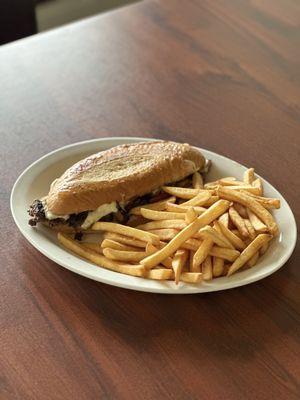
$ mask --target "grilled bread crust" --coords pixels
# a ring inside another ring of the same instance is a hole
[[[167,141],[153,141],[122,145],[98,153],[90,156],[72,166],[59,178],[53,182],[46,200],[48,209],[54,214],[61,215],[77,213],[96,209],[101,205],[115,201],[125,202],[137,196],[142,196],[159,188],[164,185],[181,180],[204,166],[206,160],[199,151],[188,144],[184,144]]]

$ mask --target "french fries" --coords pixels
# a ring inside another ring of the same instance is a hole
[[[179,282],[180,276],[182,272],[184,266],[187,260],[188,256],[188,251],[186,250],[177,250],[172,261],[172,268],[174,272],[175,279],[175,283],[178,284]]]
[[[109,248],[104,248],[103,250],[103,254],[108,258],[114,260],[130,262],[138,262],[145,258],[146,254],[145,252],[137,251],[131,251],[117,250]]]
[[[213,277],[212,264],[212,260],[211,256],[207,256],[203,262],[202,266],[202,270],[203,280],[207,281],[212,279]]]
[[[191,199],[197,195],[200,191],[202,189],[192,189],[177,187],[163,186],[162,188],[166,193],[170,194],[179,198],[186,199]]]
[[[192,180],[192,185],[194,189],[203,189],[203,179],[200,173],[199,172],[195,172],[193,175]]]
[[[224,264],[224,259],[217,257],[213,257],[213,275],[214,277],[218,277],[222,275],[223,274]]]
[[[86,242],[82,242],[81,244],[84,248],[92,250],[100,254],[103,254],[103,250],[100,245],[99,243],[92,243]]]
[[[264,243],[262,247],[261,247],[259,251],[260,255],[266,254],[265,253],[267,250],[269,246],[269,242],[265,242],[267,243]]]
[[[101,244],[102,251],[102,253],[104,248],[109,248],[117,250],[129,251],[133,251],[142,250],[136,247],[126,245],[114,240],[108,239],[104,239]]]
[[[200,268],[199,268],[201,264],[207,257],[213,246],[213,240],[209,237],[202,242],[202,243],[198,249],[195,253],[193,258],[192,267],[191,271],[197,272],[198,268],[200,271]]]
[[[147,242],[132,238],[112,232],[105,232],[104,234],[104,238],[113,240],[123,244],[135,247],[141,248],[145,248],[147,244]]]
[[[140,206],[132,208],[129,213],[133,215],[141,215],[141,211],[140,213],[141,208],[146,208],[148,209],[160,211],[165,210],[167,202],[168,203],[173,203],[176,201],[176,197],[172,196],[172,197],[166,199],[158,202],[152,203],[145,205]]]
[[[216,221],[215,222],[216,226],[219,226],[220,229],[223,234],[232,244],[235,248],[239,250],[243,250],[246,246],[244,242],[236,235],[226,227],[223,223]],[[220,222],[220,217],[219,220]]]
[[[172,220],[179,219],[185,219],[185,214],[181,213],[177,213],[165,211],[160,211],[152,210],[144,208],[141,208],[140,213],[141,211],[141,215],[145,218],[153,220],[169,220],[174,219]]]
[[[203,192],[199,192],[196,196],[185,202],[181,203],[181,207],[192,206],[202,206],[208,202],[211,198],[212,197],[210,192],[208,191],[201,191]]]
[[[247,210],[247,214],[250,221],[252,225],[256,232],[261,233],[265,233],[267,230],[267,226],[251,211],[248,207]]]
[[[168,241],[172,239],[178,234],[178,230],[169,228],[165,229],[158,229],[147,231],[158,236],[161,241]]]
[[[254,168],[251,168],[247,169],[244,173],[243,180],[246,186],[247,185],[252,185],[253,182],[255,178],[254,173]]]
[[[246,208],[242,205],[238,203],[234,203],[233,206],[242,218],[248,218],[248,216]]]
[[[229,209],[229,215],[232,222],[235,225],[242,237],[246,238],[249,237],[249,233],[245,223],[245,221],[236,210],[235,208],[231,206]]]
[[[239,185],[235,186],[226,186],[227,189],[235,191],[235,190],[240,191],[242,190],[253,194],[256,195],[260,195],[261,193],[260,188],[249,185],[240,186],[242,185]]]
[[[156,253],[147,257],[140,262],[147,267],[158,265],[162,260],[171,255],[188,239],[202,227],[210,223],[217,218],[229,208],[230,203],[225,200],[220,200],[214,204],[205,212],[201,215],[194,221],[181,231],[162,249]]]
[[[202,273],[184,272],[183,271],[180,277],[181,281],[185,282],[186,283],[200,283],[202,280]]]
[[[204,226],[206,227],[200,229],[199,233],[205,237],[210,237],[213,241],[215,243],[219,246],[221,247],[234,249],[234,247],[229,240],[220,233],[217,230],[210,226]]]
[[[175,212],[186,213],[189,209],[192,206],[184,206],[183,203],[180,205],[171,203],[167,203],[166,208],[167,211]],[[199,215],[204,214],[202,213],[206,211],[206,208],[199,206],[193,206],[194,211]]]
[[[280,207],[280,200],[275,198],[268,198],[254,195],[248,192],[247,195],[253,198],[260,204],[265,208],[269,210],[270,209],[279,209]]]
[[[146,278],[156,280],[170,280],[174,278],[174,273],[171,269],[157,268],[158,269],[153,269],[146,272],[145,275]]]
[[[222,198],[232,201],[235,201],[247,207],[259,218],[265,223],[269,231],[272,235],[277,236],[279,232],[278,227],[272,215],[257,201],[253,197],[249,196],[246,192],[240,192],[231,190],[227,188],[218,188],[218,195]]]
[[[66,248],[76,254],[90,261],[95,264],[107,269],[117,272],[122,273],[129,275],[137,276],[141,277],[145,275],[145,268],[139,264],[140,265],[130,265],[122,263],[117,262],[109,259],[99,254],[92,250],[88,249],[84,247],[78,242],[59,232],[57,236],[60,243]]]
[[[157,248],[150,243],[148,243],[146,249],[146,254],[149,255],[154,253],[158,251],[158,248]],[[172,267],[172,258],[170,257],[168,257],[164,260],[162,260],[161,264],[167,268],[171,269]]]
[[[178,219],[174,219],[176,220],[156,220],[140,225],[135,228],[148,231],[150,230],[161,229],[176,229],[180,230],[185,228],[187,224],[184,220]]]
[[[258,193],[254,193],[260,196],[264,195],[263,194],[263,187],[262,182],[260,178],[258,178],[253,181],[252,186],[258,189]]]
[[[203,184],[202,176],[197,172],[193,175],[191,188],[164,186],[163,190],[172,196],[164,200],[135,207],[129,211],[130,219],[137,219],[131,224],[129,220],[126,225],[110,222],[97,222],[91,227],[91,232],[100,232],[101,239],[97,243],[79,242],[62,233],[58,233],[58,240],[67,249],[97,265],[121,273],[160,281],[173,280],[177,286],[181,282],[198,285],[203,281],[209,281],[219,277],[230,276],[241,269],[252,268],[257,264],[260,258],[268,249],[270,240],[279,233],[279,228],[269,210],[280,207],[280,200],[263,197],[263,184],[261,179],[255,177],[253,167],[244,172],[243,182],[233,177],[222,178],[213,182]],[[144,223],[146,217],[149,221]]]
[[[116,223],[106,222],[96,222],[96,223],[92,225],[92,230],[101,231],[106,231],[116,233],[138,239],[146,242],[150,242],[155,245],[159,243],[159,237],[151,233],[140,230],[130,227],[122,225]]]
[[[249,260],[247,263],[247,266],[250,268],[252,268],[257,262],[259,258],[260,253],[258,250]]]
[[[233,261],[237,258],[239,257],[240,253],[239,251],[231,249],[219,247],[217,246],[213,246],[209,252],[209,255],[220,258],[223,258],[224,260]]]
[[[218,221],[224,226],[228,229],[229,227],[229,214],[227,213],[225,213],[219,217]]]
[[[264,234],[259,234],[247,247],[234,262],[230,267],[227,276],[231,275],[239,269],[245,264],[253,257],[256,252],[258,252],[261,247],[272,239],[272,235]]]
[[[198,215],[195,211],[193,207],[190,207],[187,211],[185,215],[185,222],[188,224],[192,222],[196,219]]]
[[[245,224],[249,234],[249,237],[251,241],[255,239],[256,235],[257,236],[254,228],[251,223],[249,219],[245,218],[247,219],[244,219]]]

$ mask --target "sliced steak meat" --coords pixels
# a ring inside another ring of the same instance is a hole
[[[39,222],[45,221],[46,220],[44,207],[42,201],[38,200],[35,200],[30,207],[28,211],[29,214],[32,218],[29,219],[29,225],[34,226]]]

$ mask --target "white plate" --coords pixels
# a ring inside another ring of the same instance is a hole
[[[33,200],[39,198],[48,192],[50,183],[70,166],[77,161],[89,155],[112,147],[121,144],[148,140],[144,138],[116,137],[91,140],[69,145],[48,154],[36,161],[25,170],[16,181],[11,194],[11,211],[18,228],[28,241],[43,254],[60,265],[74,272],[94,280],[120,287],[142,291],[173,294],[208,292],[228,289],[248,284],[264,278],[277,270],[288,260],[295,246],[296,240],[296,223],[292,212],[288,204],[279,192],[264,179],[265,196],[280,198],[281,202],[281,209],[275,211],[275,217],[280,227],[281,235],[272,242],[270,248],[255,267],[236,274],[228,278],[224,277],[197,285],[181,283],[177,286],[172,282],[162,282],[124,275],[96,266],[68,252],[59,245],[55,233],[44,227],[33,228],[28,225],[28,215],[26,210]],[[212,167],[207,179],[212,180],[226,176],[234,176],[241,179],[246,167],[215,153],[200,148],[205,157],[212,160]]]

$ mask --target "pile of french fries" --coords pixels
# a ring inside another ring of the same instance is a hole
[[[92,232],[102,232],[102,238],[97,242],[79,242],[62,233],[58,233],[58,239],[62,245],[76,254],[102,267],[121,273],[155,280],[174,280],[177,285],[179,282],[198,283],[223,276],[229,276],[240,270],[252,268],[267,250],[271,239],[279,234],[279,228],[269,210],[281,208],[279,199],[263,197],[262,179],[255,177],[254,169],[250,168],[244,173],[243,182],[233,177],[223,178],[217,181],[204,184],[201,175],[196,172],[193,177],[191,188],[164,186],[163,190],[171,196],[167,199],[133,208],[130,212],[132,218],[143,218],[143,223],[134,227],[110,222],[96,222],[92,227]]]

